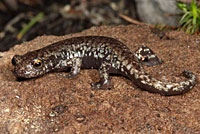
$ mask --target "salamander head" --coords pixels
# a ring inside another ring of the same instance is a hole
[[[50,71],[49,70],[48,64],[44,64],[47,62],[45,59],[39,58],[39,56],[32,53],[28,53],[24,55],[15,55],[12,59],[12,65],[14,65],[14,73],[16,77],[21,78],[31,78],[40,76]]]

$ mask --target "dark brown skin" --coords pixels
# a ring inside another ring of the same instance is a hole
[[[75,76],[79,73],[81,68],[95,68],[99,70],[100,81],[92,84],[92,89],[106,89],[111,88],[110,81],[111,79],[109,74],[112,73],[121,74],[129,78],[137,85],[141,88],[150,92],[156,93],[160,93],[162,95],[177,95],[182,94],[188,91],[193,88],[196,83],[196,76],[192,72],[188,71],[183,72],[184,76],[188,78],[188,80],[177,83],[163,82],[151,77],[150,75],[146,74],[142,66],[141,67],[141,62],[145,63],[145,62],[149,65],[154,65],[159,64],[159,60],[149,48],[144,46],[135,53],[131,52],[128,47],[121,42],[115,39],[107,37],[101,36],[83,36],[64,40],[59,42],[54,43],[48,46],[38,50],[30,52],[24,55],[15,55],[12,60],[12,64],[15,66],[14,73],[16,77],[25,78],[29,78],[38,77],[50,72],[68,70],[66,69],[71,68],[70,73],[66,77],[70,78]]]

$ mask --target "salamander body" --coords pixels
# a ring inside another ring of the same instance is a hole
[[[138,53],[132,53],[126,45],[119,41],[115,39],[109,37],[99,36],[84,36],[80,37],[76,37],[57,42],[50,45],[41,49],[30,52],[23,55],[15,55],[12,60],[12,64],[14,65],[14,73],[16,77],[23,78],[29,78],[38,77],[50,72],[57,71],[63,71],[71,68],[70,73],[66,77],[71,78],[75,76],[79,73],[81,68],[89,69],[90,68],[99,69],[100,82],[95,83],[91,84],[93,89],[107,89],[111,88],[110,80],[111,80],[110,74],[120,74],[129,78],[135,84],[141,88],[147,91],[155,93],[159,93],[162,95],[178,95],[186,92],[193,88],[196,83],[196,76],[192,72],[188,71],[184,71],[183,73],[187,80],[176,83],[168,82],[163,82],[152,77],[144,71],[140,61],[141,57]]]

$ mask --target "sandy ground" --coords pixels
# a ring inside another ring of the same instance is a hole
[[[115,38],[123,42],[133,51],[142,45],[150,47],[164,63],[160,65],[152,67],[144,67],[147,72],[158,79],[165,81],[177,81],[185,80],[180,73],[184,70],[190,70],[196,74],[199,80],[200,74],[200,37],[188,35],[177,31],[163,33],[158,32],[147,27],[130,25],[128,26],[110,26],[94,27],[88,30],[76,34],[59,37],[53,36],[45,36],[39,37],[29,42],[26,42],[13,48],[9,52],[0,53],[0,67],[0,133],[5,134],[47,134],[52,133],[61,134],[65,133],[70,134],[80,133],[99,134],[113,133],[120,134],[126,133],[149,134],[173,134],[200,134],[200,87],[199,83],[190,91],[184,95],[166,97],[144,91],[140,89],[129,80],[121,76],[113,76],[112,81],[114,88],[107,91],[97,91],[91,90],[90,82],[98,80],[98,74],[96,70],[81,70],[80,75],[73,79],[67,79],[52,73],[46,75],[42,77],[18,82],[12,72],[13,68],[10,61],[14,54],[23,54],[29,51],[43,47],[57,41],[76,36],[93,35],[102,35]]]

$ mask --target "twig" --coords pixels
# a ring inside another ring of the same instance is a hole
[[[12,26],[19,21],[21,19],[25,17],[25,14],[23,13],[21,13],[15,17],[10,21],[7,23],[4,29],[5,32],[10,31],[10,32],[14,32],[17,30]]]
[[[154,25],[150,24],[143,23],[135,20],[131,18],[120,13],[119,16],[125,20],[133,24],[140,25],[146,25],[152,27],[152,28],[155,27]]]
[[[151,28],[159,28],[163,29],[164,28],[171,29],[175,29],[179,28],[175,26],[171,26],[163,25],[165,26],[161,25],[157,25],[149,24],[137,21],[129,17],[122,14],[119,14],[120,17],[129,22],[133,24],[140,25],[142,26],[143,25],[149,26]]]

